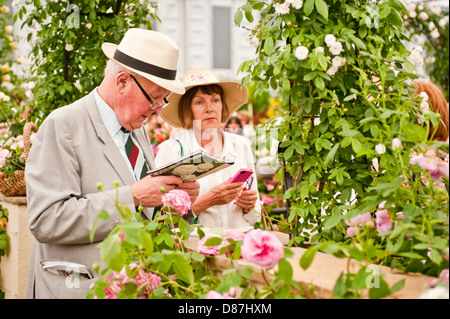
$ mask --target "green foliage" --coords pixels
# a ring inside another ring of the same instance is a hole
[[[152,19],[158,19],[151,11],[151,6],[137,0],[123,1],[108,1],[80,0],[68,2],[54,1],[27,0],[27,4],[33,5],[34,9],[28,12],[25,5],[20,8],[15,18],[25,18],[23,25],[32,26],[38,24],[42,27],[37,32],[37,38],[32,40],[35,44],[31,53],[37,58],[33,68],[33,74],[36,80],[36,106],[32,109],[31,118],[39,123],[54,109],[69,104],[88,93],[101,83],[107,59],[100,48],[103,42],[119,43],[126,30],[133,27],[151,28]],[[28,37],[29,42],[34,35],[30,33]]]
[[[196,230],[201,240],[206,234],[196,225],[191,225],[170,210],[163,215],[160,210],[152,221],[142,219],[140,212],[134,213],[116,201],[116,208],[123,219],[99,245],[102,264],[107,265],[104,269],[100,269],[99,265],[94,266],[100,277],[88,293],[87,298],[105,298],[105,288],[109,285],[108,277],[114,272],[126,270],[130,277],[136,276],[130,268],[130,264],[136,264],[147,272],[158,276],[161,280],[161,285],[146,296],[150,298],[204,298],[209,291],[214,290],[220,294],[228,293],[231,288],[241,288],[240,298],[299,298],[298,292],[303,289],[292,279],[293,270],[286,258],[292,257],[292,252],[286,248],[284,257],[279,261],[277,270],[269,273],[273,280],[264,287],[256,288],[249,280],[257,271],[246,265],[235,270],[232,261],[240,258],[240,248],[243,242],[219,237],[210,237],[205,242],[205,246],[220,246],[225,239],[230,244],[219,249],[220,255],[226,255],[230,262],[230,267],[222,273],[223,279],[218,278],[208,267],[210,257],[185,248],[185,241],[189,238],[190,234]],[[128,285],[119,291],[116,297],[128,299],[143,296],[139,286]],[[95,234],[98,219],[109,219],[109,214],[105,210],[98,215],[94,223],[90,236],[92,242]],[[266,279],[269,275],[267,271],[262,270],[262,274]]]
[[[368,264],[381,264],[407,271],[416,271],[435,276],[449,264],[444,259],[448,245],[448,193],[433,184],[423,184],[418,176],[429,178],[428,173],[409,163],[409,158],[427,148],[448,152],[448,145],[427,139],[430,123],[436,123],[440,115],[419,111],[420,99],[412,93],[414,88],[407,84],[416,78],[414,67],[408,59],[410,54],[402,43],[406,38],[402,17],[409,13],[400,1],[392,0],[376,4],[371,1],[304,1],[302,8],[294,8],[293,4],[286,9],[284,1],[274,1],[268,4],[250,0],[235,13],[235,23],[239,26],[244,18],[251,22],[256,14],[261,17],[252,30],[252,36],[259,40],[256,59],[245,61],[238,70],[246,75],[242,82],[255,81],[259,84],[255,94],[265,89],[277,90],[283,97],[286,114],[281,121],[267,123],[266,130],[277,130],[280,149],[279,158],[283,164],[283,170],[293,178],[285,181],[288,188],[283,198],[291,203],[289,216],[291,245],[314,244],[299,264],[307,269],[316,251],[323,250],[341,257],[354,258]],[[365,212],[375,213],[382,201],[386,202],[393,229],[386,233],[379,233],[373,226],[353,237],[348,236],[346,221]],[[394,138],[400,138],[403,148],[393,148],[392,142]],[[433,253],[428,254],[416,244],[425,243]],[[388,293],[387,287],[383,293],[371,292],[374,298]],[[418,257],[424,262],[423,267],[417,267]],[[400,211],[405,215],[405,219],[398,218]],[[342,279],[342,285],[350,279]]]

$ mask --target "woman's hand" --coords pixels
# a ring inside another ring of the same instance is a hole
[[[228,203],[235,199],[241,190],[243,183],[241,182],[227,184],[226,182],[213,187],[208,193],[209,197],[210,206],[219,205],[223,205]]]
[[[244,214],[246,214],[250,212],[255,206],[258,200],[257,191],[252,189],[248,190],[244,188],[241,193],[237,196],[235,204],[243,209]]]
[[[241,190],[243,185],[242,182],[228,184],[225,182],[214,187],[207,192],[199,196],[196,201],[192,205],[192,210],[196,216],[197,215],[212,206],[219,205],[223,205],[228,203],[235,199]]]

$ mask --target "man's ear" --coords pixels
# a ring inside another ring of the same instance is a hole
[[[130,77],[130,75],[124,72],[118,72],[116,76],[116,80],[115,84],[119,91],[125,88],[129,81]]]

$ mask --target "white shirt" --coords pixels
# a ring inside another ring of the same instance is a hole
[[[198,180],[200,186],[199,195],[206,193],[213,187],[226,181],[234,175],[240,168],[251,168],[255,173],[255,161],[250,147],[249,142],[246,138],[233,133],[223,132],[224,136],[224,143],[221,155],[221,158],[234,161],[234,164],[213,174],[209,175]],[[209,227],[238,228],[253,226],[261,217],[261,208],[258,192],[258,199],[253,210],[247,214],[243,214],[242,208],[234,204],[234,200],[224,205],[218,205],[210,207],[198,215],[198,223],[204,226]],[[176,138],[171,138],[158,145],[159,150],[155,159],[155,166],[158,167],[181,158],[181,149],[177,139],[183,146],[184,157],[202,148],[197,141],[193,130],[183,130]],[[258,185],[255,174],[253,174],[253,182],[251,188],[257,191]]]

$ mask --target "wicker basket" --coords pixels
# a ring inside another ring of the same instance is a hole
[[[22,196],[26,194],[25,175],[24,170],[15,170],[12,180],[9,175],[4,173],[5,172],[0,172],[0,193],[9,196]],[[31,145],[30,138],[32,131],[36,133],[38,129],[35,123],[26,123],[23,130],[24,144],[24,150],[23,152],[25,163],[28,157]]]

